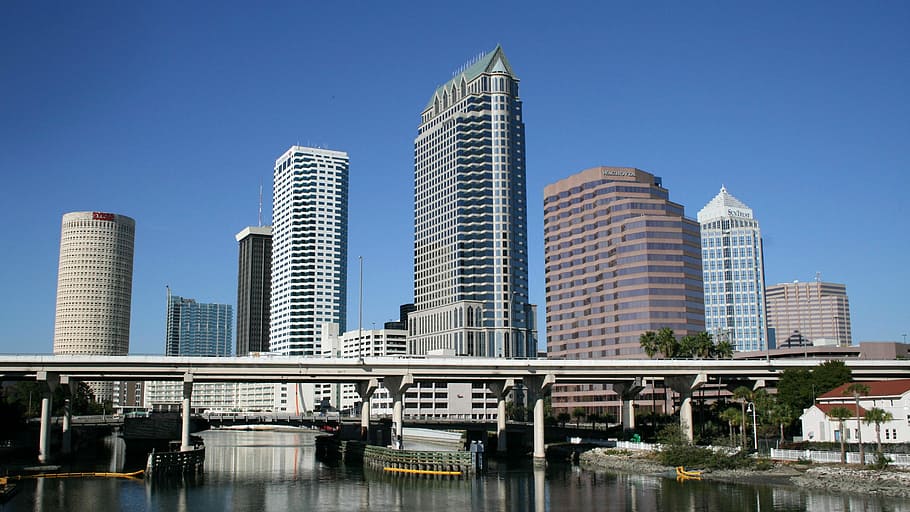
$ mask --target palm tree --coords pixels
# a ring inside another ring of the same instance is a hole
[[[780,441],[782,444],[785,440],[784,432],[785,426],[790,424],[797,418],[792,408],[783,403],[775,402],[771,407],[771,417],[773,421],[779,425]]]
[[[729,427],[729,432],[731,445],[735,443],[734,437],[734,433],[733,429],[735,425],[740,426],[740,413],[735,408],[731,407],[723,411],[719,416],[720,419],[727,422]]]
[[[740,386],[733,391],[733,399],[739,401],[741,406],[742,424],[742,445],[746,447],[746,437],[745,432],[747,424],[746,413],[746,403],[751,401],[753,394],[752,390],[745,386]]]
[[[641,347],[649,358],[653,358],[658,351],[658,346],[656,333],[652,331],[647,331],[640,335],[640,345]]]
[[[678,355],[679,351],[679,342],[676,338],[672,329],[668,327],[664,327],[659,330],[657,334],[657,345],[664,358],[672,359]]]
[[[865,413],[864,420],[866,424],[875,423],[875,428],[877,447],[877,451],[879,455],[883,454],[880,432],[881,424],[889,422],[893,420],[893,414],[880,408],[872,408]]]
[[[713,351],[713,357],[720,359],[728,359],[732,358],[734,349],[732,344],[726,340],[721,340],[714,346]]]
[[[859,452],[860,464],[864,465],[865,461],[864,456],[864,449],[861,432],[861,424],[862,418],[860,411],[859,397],[868,395],[870,391],[869,385],[854,382],[847,387],[844,392],[845,395],[852,395],[855,400],[855,408],[857,424],[857,440],[859,447]]]
[[[845,420],[852,417],[853,413],[847,408],[842,406],[832,408],[828,413],[828,416],[833,418],[839,421],[839,425],[841,449],[841,463],[846,465],[846,452],[845,429]]]

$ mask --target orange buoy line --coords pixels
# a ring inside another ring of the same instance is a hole
[[[428,470],[406,469],[402,468],[384,467],[383,469],[384,471],[414,474],[437,475],[446,475],[455,476],[463,474],[459,471],[450,471]]]
[[[140,478],[144,474],[144,470],[138,470],[138,471],[127,473],[103,472],[88,472],[66,473],[45,473],[30,475],[17,475],[0,478],[0,484],[4,483],[8,480],[20,480],[34,478],[82,478],[89,477],[112,478]]]

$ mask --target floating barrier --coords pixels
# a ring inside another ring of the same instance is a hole
[[[452,471],[430,470],[410,469],[390,467],[384,467],[383,470],[389,472],[405,473],[409,474],[432,475],[459,476],[463,475],[461,471]]]
[[[0,486],[7,485],[9,480],[19,481],[18,480],[41,478],[55,479],[66,478],[121,478],[136,479],[141,478],[145,472],[144,469],[128,473],[106,472],[81,472],[59,473],[45,473],[26,475],[17,475],[4,477],[0,477]]]

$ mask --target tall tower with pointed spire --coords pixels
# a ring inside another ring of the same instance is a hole
[[[500,46],[469,64],[434,92],[423,111],[415,145],[415,237],[414,268],[416,312],[409,316],[409,353],[424,354],[433,349],[453,350],[455,354],[488,357],[535,357],[537,348],[536,307],[529,304],[524,122],[517,78]]]
[[[760,228],[751,208],[733,196],[722,186],[719,193],[698,213],[697,219],[701,226],[701,234],[706,328],[713,336],[729,341],[737,351],[755,351],[769,348],[766,313],[762,242]]]

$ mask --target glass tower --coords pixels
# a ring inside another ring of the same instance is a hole
[[[166,340],[165,356],[209,356],[222,357],[231,356],[233,311],[231,305],[221,304],[198,303],[194,300],[170,294],[168,289]]]
[[[324,149],[292,146],[275,162],[272,242],[270,324],[269,347],[271,351],[287,355],[321,356],[321,333],[324,323],[335,323],[343,332],[346,318],[347,270],[348,174],[349,162],[347,153]]]
[[[536,357],[536,307],[529,304],[524,123],[518,91],[518,81],[500,46],[469,64],[434,92],[422,113],[415,145],[415,234],[414,272],[416,312],[409,316],[409,352],[417,355],[441,348],[462,355],[493,357]]]
[[[751,208],[730,194],[723,186],[718,194],[697,215],[701,228],[701,238],[704,281],[706,329],[716,338],[728,340],[737,351],[756,351],[768,348],[762,244],[760,228]]]

